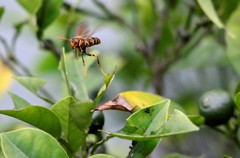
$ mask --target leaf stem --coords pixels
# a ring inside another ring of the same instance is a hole
[[[112,136],[107,136],[107,137],[103,139],[95,144],[94,145],[91,150],[90,153],[90,155],[93,155],[95,151],[96,151],[98,147],[102,145],[110,139],[114,137]]]
[[[66,66],[66,65],[65,50],[63,46],[62,50],[61,65],[62,63],[63,72],[65,79],[69,95],[72,96],[74,96],[74,93],[70,85],[69,79],[68,78],[68,74]]]
[[[229,125],[226,125],[225,127],[227,131],[225,131],[219,128],[215,127],[209,127],[212,129],[220,133],[225,136],[225,137],[230,139],[235,142],[235,143],[240,150],[240,143],[238,139],[236,138],[236,134],[232,133],[232,132],[229,127]]]

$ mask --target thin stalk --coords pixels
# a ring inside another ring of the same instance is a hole
[[[110,139],[114,137],[112,136],[107,136],[107,137],[103,139],[95,144],[94,145],[91,150],[90,153],[90,155],[93,155],[95,151],[96,151],[98,147],[102,145]]]
[[[68,65],[66,65],[65,50],[63,46],[62,51],[62,55],[61,59],[62,57],[61,61],[63,70],[63,73],[65,78],[66,84],[68,91],[68,92],[70,96],[74,96],[73,90],[72,89],[70,85],[69,79],[68,78],[68,74],[66,66]]]
[[[23,74],[19,73],[15,67],[20,68],[22,72],[23,72],[28,76],[33,76],[33,75],[29,70],[29,69],[22,64],[15,56],[13,53],[12,49],[9,46],[4,38],[0,36],[0,41],[3,45],[7,53],[7,56],[5,60],[3,56],[0,56],[0,57],[6,65],[7,64],[13,71],[13,72],[17,74],[17,75],[21,75]],[[39,90],[46,96],[50,99],[45,98],[46,97],[38,96],[39,97],[45,101],[51,104],[55,103],[54,102],[50,100],[51,98],[52,100],[53,98],[49,92],[43,88]]]
[[[223,135],[227,138],[228,138],[234,141],[238,148],[240,149],[240,142],[239,141],[233,133],[232,135],[232,132],[227,128],[229,127],[226,127],[227,131],[225,131],[219,128],[215,127],[209,127],[212,129],[216,131],[217,132],[218,132]],[[229,134],[230,132],[230,136]]]

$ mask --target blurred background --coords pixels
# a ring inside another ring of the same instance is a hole
[[[72,39],[76,34],[76,29],[81,22],[86,22],[90,30],[96,30],[93,36],[101,39],[101,44],[90,48],[97,51],[103,69],[110,74],[117,66],[116,77],[104,97],[103,102],[114,98],[118,93],[131,90],[145,91],[158,94],[179,103],[187,114],[198,114],[198,102],[200,97],[204,92],[214,89],[223,89],[232,95],[239,80],[239,65],[237,61],[239,56],[228,52],[229,46],[226,40],[226,31],[219,28],[210,21],[201,9],[196,1],[190,0],[152,0],[148,1],[140,0],[127,1],[95,0],[65,0],[57,9],[54,0],[49,12],[53,16],[42,30],[35,11],[30,12],[21,5],[21,0],[16,1],[0,1],[0,7],[5,9],[1,18],[0,27],[0,109],[13,109],[13,103],[8,93],[9,91],[19,95],[34,105],[50,106],[50,105],[31,94],[12,79],[15,75],[36,77],[46,80],[47,84],[41,92],[45,96],[57,101],[66,96],[66,89],[61,74],[58,69],[58,64],[62,47],[69,53],[73,53],[68,42],[57,39],[57,35]],[[230,140],[210,128],[202,127],[199,132],[164,139],[152,154],[152,158],[164,157],[174,153],[182,154],[186,157],[222,157],[226,154],[235,157],[240,155],[239,148]],[[230,27],[239,27],[240,12],[237,1],[232,0],[228,1],[213,1],[215,9],[223,23]],[[94,98],[103,81],[104,77],[98,67],[96,62],[93,62],[88,70],[87,86],[89,97]],[[104,113],[106,122],[103,128],[109,131],[115,131],[124,126],[125,120],[130,114],[122,112],[108,111]],[[108,153],[124,158],[128,153],[131,142],[115,138],[106,143]],[[1,123],[0,130],[5,131],[25,124],[4,116],[0,116]],[[233,15],[239,19],[234,21]],[[49,18],[47,13],[44,18]]]

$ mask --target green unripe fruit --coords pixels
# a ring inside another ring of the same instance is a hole
[[[222,90],[213,90],[205,93],[204,93],[200,99],[199,110],[200,114],[205,118],[205,122],[207,125],[214,126],[224,124],[232,117],[234,110],[234,103],[232,99],[227,92],[226,92]]]
[[[89,133],[95,134],[98,133],[98,129],[102,129],[105,121],[104,116],[102,112],[98,112],[98,114],[93,118],[92,123],[89,129]]]

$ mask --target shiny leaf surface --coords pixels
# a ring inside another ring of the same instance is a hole
[[[40,158],[51,157],[55,157],[68,158],[68,156],[64,149],[61,146],[54,137],[40,130],[35,129],[31,128],[24,128],[26,129],[22,129],[14,131],[3,133],[0,135],[1,137],[1,146],[3,153],[5,157],[13,157],[11,158],[18,157],[24,158],[31,157],[36,157]]]
[[[78,129],[78,128],[72,119],[71,115],[70,114],[70,109],[69,109],[71,104],[77,103],[75,99],[72,97],[66,97],[53,105],[50,109],[51,110],[57,115],[60,121],[63,133],[62,134],[64,140],[68,143],[71,148],[72,152],[76,152],[83,143],[85,138],[85,133]]]
[[[59,120],[55,113],[44,107],[40,106],[30,106],[23,109],[17,110],[0,110],[0,114],[4,114],[5,115],[10,116],[17,119],[28,123],[52,135],[57,138],[60,137],[61,131],[61,125]]]

